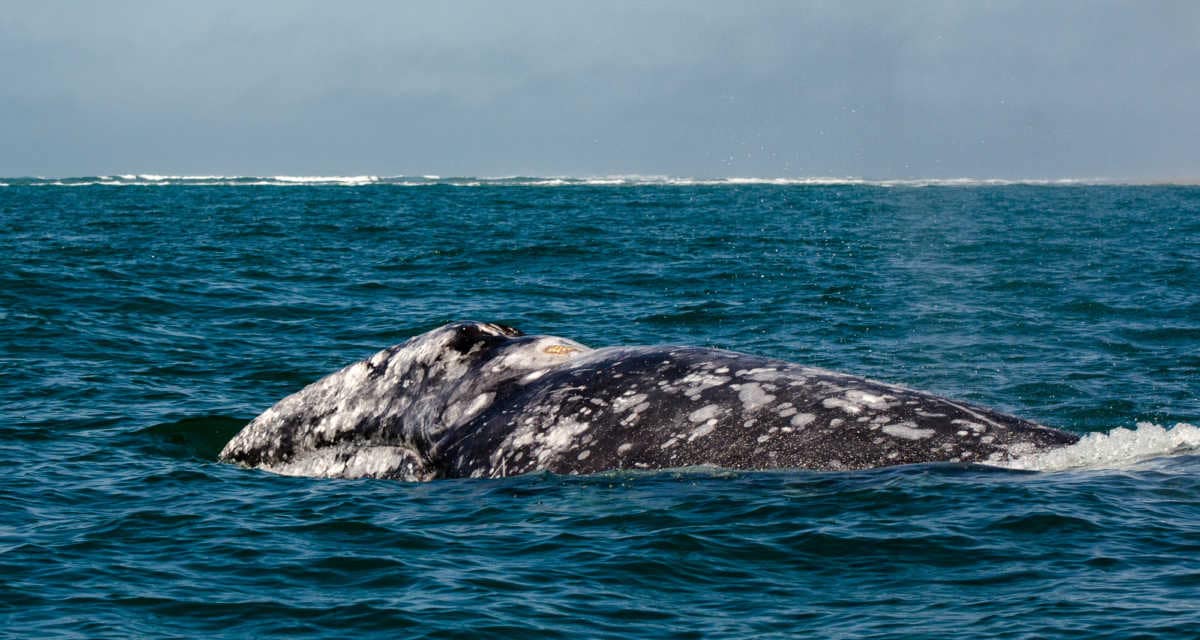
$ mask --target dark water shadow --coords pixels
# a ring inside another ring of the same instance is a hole
[[[130,445],[141,450],[148,455],[155,455],[178,459],[188,459],[210,461],[215,461],[222,448],[249,420],[219,415],[186,418],[176,421],[152,425],[133,432],[128,435]]]

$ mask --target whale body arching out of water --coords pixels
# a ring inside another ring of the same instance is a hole
[[[222,450],[220,459],[283,474],[323,477],[373,477],[415,481],[461,477],[503,477],[539,471],[576,475],[620,469],[658,469],[705,465],[744,470],[785,469],[844,470],[927,462],[1000,463],[1027,454],[1075,443],[1078,436],[972,405],[860,377],[724,350],[678,346],[590,348],[562,337],[525,335],[513,328],[490,323],[462,322],[439,327],[342,369],[279,401],[244,427]]]

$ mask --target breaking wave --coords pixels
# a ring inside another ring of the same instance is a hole
[[[998,466],[1020,470],[1043,471],[1057,471],[1124,468],[1164,457],[1200,453],[1200,427],[1185,423],[1179,423],[1170,428],[1147,422],[1138,422],[1135,429],[1117,428],[1104,433],[1100,432],[1085,435],[1075,445],[1020,457]]]
[[[438,175],[400,176],[355,175],[307,176],[280,175],[263,176],[122,174],[107,176],[7,178],[9,186],[157,186],[180,185],[205,186],[341,186],[356,187],[376,185],[405,186],[437,186],[477,187],[500,186],[554,187],[591,186],[728,186],[732,185],[807,186],[944,187],[981,187],[1016,185],[1049,186],[1115,185],[1129,183],[1102,178],[1066,179],[1018,179],[960,178],[875,180],[856,177],[733,177],[707,178],[652,175],[620,175],[585,177],[548,176],[460,177],[443,177]]]

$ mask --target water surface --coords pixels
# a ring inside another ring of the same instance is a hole
[[[764,637],[1194,638],[1200,635],[1200,437],[1191,425],[1200,422],[1200,188],[1085,185],[742,184],[722,182],[423,179],[303,180],[131,177],[0,180],[0,465],[0,623],[13,637],[348,637]],[[345,364],[451,320],[495,321],[596,345],[679,343],[729,348],[859,374],[956,397],[1093,437],[1068,460],[1037,461],[1032,472],[947,464],[846,473],[689,471],[573,477],[537,475],[493,481],[450,480],[423,484],[290,478],[218,464],[215,453],[239,427],[278,399]]]

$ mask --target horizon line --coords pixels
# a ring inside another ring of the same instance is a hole
[[[363,186],[375,185],[418,186],[448,185],[453,186],[771,186],[1005,186],[1009,185],[1048,186],[1199,186],[1200,178],[1122,178],[1100,177],[1070,178],[997,178],[991,177],[867,178],[859,176],[738,176],[706,177],[659,174],[558,175],[444,176],[433,174],[416,174],[246,175],[128,173],[124,174],[81,176],[22,176],[0,177],[0,186],[164,186],[168,185],[223,186]]]

